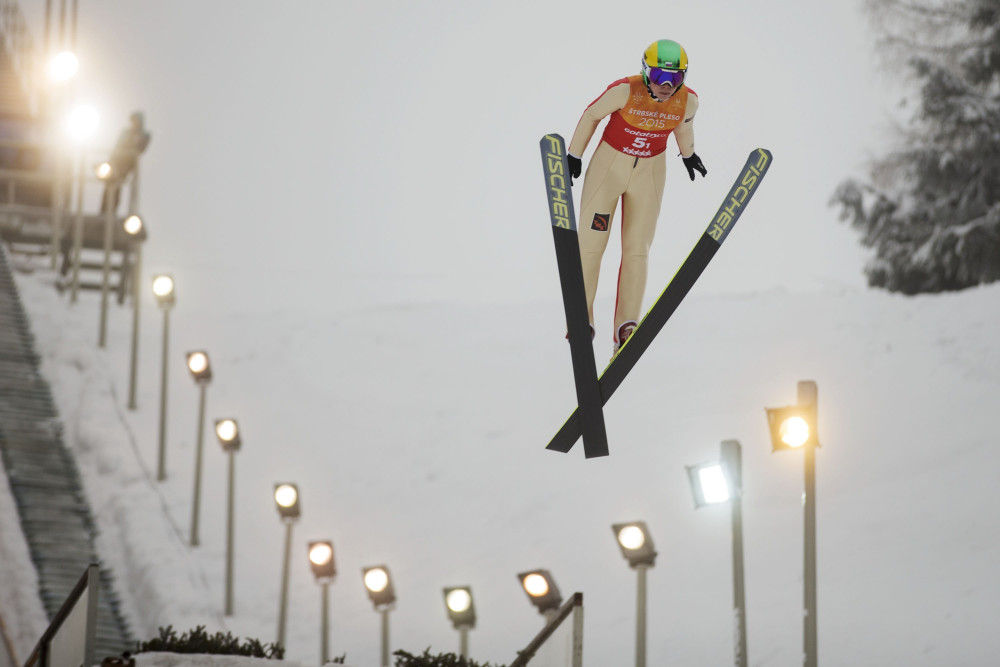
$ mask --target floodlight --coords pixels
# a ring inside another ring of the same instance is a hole
[[[187,366],[194,380],[199,383],[208,383],[212,378],[212,373],[207,352],[203,351],[194,351],[187,354]]]
[[[237,451],[241,445],[241,439],[239,429],[235,420],[226,418],[228,419],[215,420],[215,429],[218,440],[224,451]]]
[[[376,609],[382,606],[392,605],[396,598],[392,581],[388,569],[385,565],[379,565],[377,566],[367,567],[362,570],[364,584],[369,597],[372,601]]]
[[[275,485],[274,496],[275,502],[281,518],[286,519],[294,519],[299,517],[301,513],[298,490],[296,484],[286,483],[280,483]]]
[[[135,240],[140,241],[145,241],[147,237],[147,232],[146,227],[141,217],[135,214],[131,214],[124,219],[122,223],[122,227],[126,234]]]
[[[162,306],[172,306],[175,302],[175,285],[172,276],[168,274],[161,274],[153,277],[153,292],[158,302]]]
[[[766,408],[773,451],[788,449],[797,449],[807,445],[815,447],[819,446],[816,433],[816,414],[815,405],[797,405],[778,408]]]
[[[49,61],[48,72],[50,80],[56,83],[63,83],[74,77],[79,68],[79,61],[76,55],[69,51],[63,51],[54,55]]]
[[[540,569],[521,573],[517,575],[531,603],[537,607],[542,614],[558,609],[563,602],[557,585],[548,570]]]
[[[640,565],[653,566],[657,555],[645,523],[641,521],[627,523],[613,524],[612,528],[624,557],[628,560],[630,566],[634,568]]]
[[[336,572],[332,542],[328,540],[316,541],[309,542],[308,551],[308,556],[314,575],[318,582],[323,583],[327,583],[335,576]]]
[[[446,608],[450,619],[456,629],[467,628],[475,628],[476,616],[470,587],[466,586],[459,587],[447,587],[443,589]]]
[[[91,138],[98,127],[99,121],[99,115],[96,109],[92,106],[84,104],[80,104],[72,109],[66,118],[66,130],[70,137],[74,140],[81,143]]]
[[[733,487],[729,473],[721,461],[713,461],[686,467],[696,508],[709,504],[714,504],[726,502],[733,496]]]

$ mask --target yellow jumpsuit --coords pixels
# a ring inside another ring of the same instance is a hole
[[[622,257],[619,271],[614,327],[616,345],[619,329],[625,322],[638,322],[647,276],[649,251],[654,235],[665,183],[666,170],[665,151],[668,136],[673,132],[682,156],[687,158],[694,153],[693,119],[698,107],[698,96],[683,84],[669,99],[661,101],[652,96],[640,74],[613,82],[603,94],[588,106],[578,124],[568,148],[570,154],[581,158],[600,121],[611,116],[587,169],[581,199],[578,227],[585,286],[591,325],[595,324],[593,309],[602,257],[606,247],[618,199],[622,200]]]

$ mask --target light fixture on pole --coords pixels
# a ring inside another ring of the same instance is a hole
[[[277,645],[285,648],[288,593],[292,536],[292,526],[299,519],[301,512],[299,493],[296,485],[289,483],[280,483],[275,485],[274,494],[275,503],[282,521],[285,525],[285,539],[279,607],[279,616]]]
[[[309,560],[314,576],[321,587],[321,658],[320,665],[325,665],[329,660],[329,586],[336,574],[336,570],[332,542],[328,540],[309,542]]]
[[[730,502],[731,515],[734,612],[735,667],[747,667],[746,619],[741,499],[742,495],[742,471],[740,443],[734,439],[721,442],[721,460],[686,467],[696,509],[706,505]]]
[[[65,205],[69,195],[65,194],[65,178],[72,170],[74,166],[65,164],[68,157],[72,163],[72,158],[61,145],[57,145],[55,157],[55,175],[52,202],[53,211],[51,237],[52,244],[50,256],[51,268],[55,271],[58,261],[58,255],[62,246]],[[51,97],[47,104],[52,106],[46,112],[56,116],[62,113],[67,104],[70,93],[68,82],[75,77],[79,69],[79,61],[76,55],[70,51],[61,51],[53,56],[48,63],[48,77],[51,84],[50,92]],[[82,171],[82,149],[80,153],[80,168]],[[72,181],[68,185],[72,190]]]
[[[376,611],[380,613],[381,619],[381,658],[380,667],[390,667],[389,640],[389,612],[392,608],[396,598],[388,568],[384,565],[362,568],[363,581],[369,597],[374,605]]]
[[[123,222],[123,230],[129,235],[133,260],[129,272],[132,297],[132,330],[130,350],[130,365],[128,399],[128,408],[134,410],[137,406],[136,396],[137,392],[138,354],[141,292],[140,290],[142,265],[141,254],[143,245],[148,237],[147,227],[141,217],[137,215],[130,215]]]
[[[814,381],[799,381],[797,388],[797,405],[778,408],[765,408],[767,416],[773,451],[793,449],[802,449],[804,454],[804,496],[803,500],[804,518],[804,609],[803,642],[805,667],[818,667],[817,604],[815,453],[820,444],[818,440],[818,388]]]
[[[111,253],[112,253],[115,212],[112,202],[116,200],[118,184],[105,188],[103,207],[104,215],[103,254],[98,346],[102,348],[106,348],[107,332],[108,304],[110,287]],[[100,180],[108,180],[114,175],[110,163],[105,162],[98,166],[96,172]],[[124,275],[124,265],[122,269]]]
[[[646,524],[640,520],[635,522],[613,524],[612,529],[615,535],[622,554],[637,573],[636,665],[638,667],[645,667],[646,663],[647,570],[654,565],[657,554],[655,550]]]
[[[206,389],[212,378],[212,373],[207,352],[199,350],[187,353],[187,367],[199,389],[199,402],[196,441],[191,528],[190,541],[191,546],[199,546],[199,526],[203,447],[205,425]]]
[[[530,601],[548,621],[559,609],[562,604],[562,598],[558,588],[550,572],[544,569],[521,572],[517,577]]]
[[[153,293],[163,313],[162,355],[158,450],[157,480],[162,481],[166,478],[166,425],[169,343],[169,318],[170,312],[176,301],[174,279],[168,274],[160,274],[153,277]]]
[[[228,472],[227,528],[226,551],[225,615],[229,616],[233,614],[233,583],[234,551],[234,516],[235,494],[235,454],[240,448],[242,443],[240,431],[235,420],[227,418],[215,421],[215,429],[218,441],[229,459]]]
[[[65,131],[75,148],[78,163],[77,176],[76,211],[74,225],[70,302],[75,304],[78,298],[80,258],[82,247],[83,225],[83,189],[85,177],[84,156],[84,146],[94,134],[99,124],[99,115],[95,107],[85,104],[80,104],[73,108],[66,117],[65,124]]]
[[[465,585],[458,587],[447,587],[443,589],[446,608],[449,618],[459,633],[460,646],[459,655],[463,658],[468,658],[468,631],[474,628],[476,623],[476,614],[470,587]]]

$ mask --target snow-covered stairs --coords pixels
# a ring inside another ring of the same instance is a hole
[[[95,527],[74,460],[61,439],[62,428],[47,384],[40,374],[29,326],[11,273],[6,250],[0,246],[0,455],[20,517],[0,517],[4,524],[19,519],[37,572],[42,603],[51,620],[90,563],[100,562],[95,549]],[[100,659],[134,649],[135,645],[119,610],[109,570],[101,568],[96,655]]]

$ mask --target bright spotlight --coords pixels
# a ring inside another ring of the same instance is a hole
[[[174,291],[175,285],[173,278],[167,274],[162,274],[154,277],[153,282],[153,292],[159,304],[166,306],[171,305],[175,302],[175,295]]]
[[[783,442],[791,447],[796,448],[800,447],[808,441],[810,431],[808,423],[802,417],[794,416],[781,422],[779,429],[780,438]]]
[[[645,536],[642,530],[638,527],[634,525],[629,525],[622,528],[618,534],[618,539],[622,547],[629,550],[635,550],[641,548],[645,541]]]
[[[49,63],[48,71],[50,79],[55,83],[63,83],[74,77],[78,71],[79,67],[79,61],[76,55],[69,51],[63,51],[53,56]]]
[[[388,568],[384,565],[363,568],[363,581],[369,597],[376,609],[386,608],[394,603],[396,599],[394,588]]]
[[[336,572],[332,542],[326,540],[310,542],[308,546],[308,556],[315,578],[320,582],[327,582],[335,576]]]
[[[293,484],[284,483],[276,485],[274,496],[276,504],[281,508],[287,509],[298,505],[298,494],[297,487]]]
[[[467,611],[471,605],[472,599],[468,590],[459,588],[450,591],[446,597],[446,604],[451,611],[457,613],[462,613]]]
[[[543,615],[559,608],[562,603],[562,599],[558,588],[549,570],[541,569],[521,573],[517,575],[530,601]]]
[[[776,451],[782,449],[798,449],[805,446],[818,447],[816,428],[816,410],[815,405],[798,405],[779,408],[766,408],[772,443],[772,449]]]
[[[633,568],[641,565],[653,566],[657,554],[655,550],[646,524],[642,521],[632,522],[612,525],[612,529],[617,539],[622,554]]]
[[[126,233],[132,236],[136,236],[142,232],[144,226],[142,220],[139,215],[131,214],[123,222],[123,227]]]
[[[66,128],[69,135],[74,141],[83,142],[91,138],[98,127],[99,121],[99,115],[97,111],[93,106],[82,104],[75,107],[68,115],[66,121]]]
[[[235,451],[239,449],[241,445],[241,441],[239,429],[235,420],[231,419],[216,420],[215,427],[217,438],[224,451]]]

